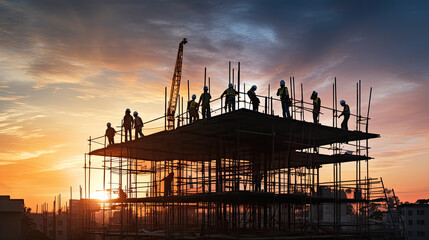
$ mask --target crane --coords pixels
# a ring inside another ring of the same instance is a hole
[[[174,129],[174,118],[178,99],[179,95],[180,86],[182,69],[183,53],[183,46],[187,43],[187,39],[185,37],[180,43],[178,49],[177,57],[174,71],[173,75],[171,88],[170,91],[170,96],[168,104],[167,117],[167,130],[171,130]]]

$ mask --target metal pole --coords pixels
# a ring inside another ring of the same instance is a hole
[[[240,107],[240,62],[238,62],[238,74],[237,78],[238,86],[238,105],[237,109],[241,108]]]
[[[206,66],[204,69],[204,86],[206,86]]]
[[[165,119],[164,124],[165,124],[164,128],[166,128],[163,130],[166,130],[167,122],[167,87],[165,87],[165,110],[164,121]]]
[[[293,100],[292,105],[293,103],[292,108],[293,106],[293,113],[294,111],[292,118],[296,119],[296,113],[295,98],[295,77],[292,77],[293,87]]]
[[[231,61],[229,61],[229,83],[231,83]]]

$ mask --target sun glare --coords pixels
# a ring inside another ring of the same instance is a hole
[[[91,194],[94,194],[90,197],[94,199],[104,200],[108,200],[109,198],[109,193],[106,191],[97,191]]]

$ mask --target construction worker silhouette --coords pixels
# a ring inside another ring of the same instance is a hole
[[[342,116],[344,116],[343,120],[341,124],[341,129],[348,130],[348,121],[350,117],[350,110],[349,105],[346,104],[345,100],[341,100],[340,103],[342,107],[343,105],[343,110],[341,114],[337,117],[340,118]]]
[[[228,87],[223,93],[221,96],[222,99],[225,94],[226,96],[225,106],[224,108],[226,113],[228,107],[229,113],[231,110],[235,110],[235,96],[239,94],[238,93],[233,87],[232,83],[229,83]]]
[[[198,108],[198,103],[195,102],[196,96],[194,93],[192,96],[192,100],[189,100],[187,109],[190,115],[190,123],[193,123],[191,122],[199,119]]]
[[[141,138],[142,137],[145,135],[142,133],[142,128],[144,125],[142,119],[138,116],[138,112],[136,111],[134,111],[133,116],[134,114],[134,119],[135,135],[135,139],[139,138],[139,136],[139,134]]]
[[[253,85],[249,91],[248,90],[247,94],[249,97],[253,107],[253,110],[258,112],[258,110],[260,102],[259,98],[257,97],[255,91],[257,90],[257,86],[255,85]]]
[[[209,118],[211,117],[210,106],[210,102],[211,96],[209,92],[208,94],[208,87],[206,86],[204,86],[204,93],[202,93],[199,100],[198,105],[201,105],[202,113],[202,118],[204,119]]]
[[[254,191],[258,191],[257,192],[261,191],[261,183],[263,178],[263,174],[261,172],[260,166],[255,163],[253,163],[253,167],[252,178],[254,186]]]
[[[107,128],[105,134],[105,135],[108,139],[109,145],[114,144],[114,137],[116,133],[115,129],[111,127],[111,123],[109,121],[107,124]]]
[[[289,105],[290,107],[291,102],[288,91],[288,89],[285,85],[285,81],[281,79],[280,83],[280,87],[277,92],[277,96],[280,96],[281,103],[282,107],[283,117],[286,118],[290,118]]]
[[[129,134],[131,142],[132,138],[131,130],[133,126],[133,118],[130,113],[131,113],[131,110],[128,108],[127,107],[125,114],[124,119],[123,117],[123,122],[122,127],[124,128],[125,132],[125,142],[129,141],[128,140],[128,134]]]
[[[169,175],[165,177],[160,181],[164,181],[164,196],[168,196],[172,194],[171,188],[171,184],[173,180],[174,176],[174,173],[172,172],[168,174]]]
[[[127,194],[125,193],[121,187],[119,187],[118,192],[119,197],[121,200],[125,200],[127,198]]]
[[[313,91],[313,92],[310,99],[314,100],[313,101],[313,119],[314,123],[318,124],[319,122],[319,117],[321,105],[321,100],[318,96],[318,93],[315,91]]]

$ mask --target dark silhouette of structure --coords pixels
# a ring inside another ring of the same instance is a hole
[[[248,110],[250,103],[245,101],[246,91],[238,92],[237,110],[223,114],[224,107],[222,98],[212,100],[213,113],[221,113],[206,120],[191,124],[190,119],[185,117],[188,113],[179,110],[176,118],[180,127],[151,134],[136,140],[108,146],[93,150],[92,145],[98,138],[89,138],[89,154],[85,164],[85,181],[90,182],[91,170],[99,169],[103,170],[103,190],[111,193],[123,188],[128,196],[125,200],[110,193],[109,200],[101,201],[103,222],[98,224],[87,220],[93,213],[88,212],[82,216],[83,228],[87,236],[94,235],[139,239],[144,238],[171,239],[196,238],[214,238],[219,239],[251,237],[261,239],[329,238],[356,239],[388,236],[400,238],[403,232],[382,230],[372,219],[374,215],[373,204],[386,202],[382,180],[369,176],[369,139],[381,137],[368,131],[369,108],[366,116],[361,115],[360,82],[357,92],[357,112],[351,116],[356,117],[356,130],[345,131],[337,127],[338,115],[336,93],[336,81],[333,85],[333,108],[320,106],[320,113],[332,113],[332,126],[326,126],[305,121],[305,112],[313,113],[312,102],[304,102],[302,83],[300,99],[296,98],[294,78],[290,78],[291,118],[282,118],[274,114],[275,99],[270,95],[258,97],[264,100],[263,112]],[[102,167],[93,167],[96,156],[102,157]],[[355,174],[343,175],[344,169],[352,170]],[[145,123],[166,119],[167,115]],[[86,190],[89,194],[91,184],[85,183]]]

